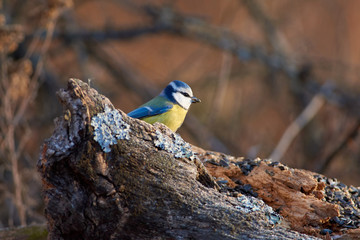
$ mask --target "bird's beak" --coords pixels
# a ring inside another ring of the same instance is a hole
[[[200,99],[195,97],[191,97],[192,103],[202,102],[201,101]]]

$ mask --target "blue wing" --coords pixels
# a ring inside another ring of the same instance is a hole
[[[169,104],[167,104],[167,105],[155,107],[151,106],[142,106],[128,113],[128,117],[129,116],[133,118],[137,118],[139,119],[152,116],[158,115],[166,112],[172,108],[173,106]]]

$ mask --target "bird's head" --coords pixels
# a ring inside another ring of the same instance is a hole
[[[175,103],[180,105],[184,109],[188,110],[191,104],[193,103],[200,102],[200,99],[197,98],[193,96],[193,94],[192,90],[189,85],[181,81],[175,80],[168,84],[166,88],[162,91],[160,95],[165,97],[169,99],[171,101]]]

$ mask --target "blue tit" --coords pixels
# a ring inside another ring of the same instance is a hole
[[[192,89],[185,83],[181,81],[176,80],[169,83],[161,93],[156,97],[146,103],[142,105],[138,108],[128,113],[128,116],[140,119],[147,122],[151,124],[158,122],[163,123],[173,131],[176,132],[183,122],[189,109],[191,104],[199,102],[201,100],[193,96]]]

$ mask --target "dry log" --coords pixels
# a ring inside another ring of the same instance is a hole
[[[292,169],[278,162],[272,162],[268,160],[236,158],[215,152],[206,152],[201,149],[196,150],[210,174],[221,182],[226,182],[225,188],[230,189],[230,193],[235,196],[239,193],[245,193],[259,197],[283,217],[284,217],[292,229],[300,232],[319,237],[323,237],[328,234],[339,239],[359,239],[360,221],[360,187],[348,186],[338,181],[310,171],[299,169]]]
[[[109,100],[80,80],[70,79],[66,90],[60,90],[58,96],[64,107],[64,115],[56,119],[54,133],[43,145],[37,167],[43,179],[43,191],[46,208],[45,213],[47,219],[50,239],[269,239],[316,239],[289,229],[290,222],[280,216],[261,200],[257,198],[240,194],[235,195],[219,191],[219,187],[200,160],[206,161],[210,171],[214,170],[208,163],[210,154],[203,150],[188,144],[162,124],[151,125],[129,117],[121,111],[115,109]],[[247,179],[241,177],[241,181],[252,184],[256,190],[263,188],[259,185],[264,184],[264,191],[272,184],[273,178],[258,179],[254,177]],[[305,195],[318,190],[318,183],[302,189],[294,183],[293,201],[299,196],[298,191],[305,191]],[[290,175],[280,176],[283,171],[275,172],[278,178],[276,182],[283,184]],[[320,219],[328,219],[338,213],[332,207],[330,212]],[[295,182],[307,177],[299,174]],[[259,195],[268,200],[260,190]],[[225,155],[217,154],[223,160]],[[277,201],[279,206],[285,202]]]

